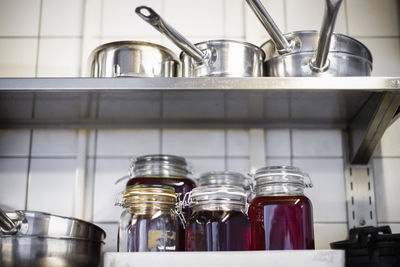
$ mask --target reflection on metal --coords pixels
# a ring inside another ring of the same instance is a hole
[[[355,118],[349,123],[350,151],[350,160],[352,164],[367,164],[375,148],[385,131],[392,121],[394,116],[400,105],[400,93],[396,92],[389,92],[382,94],[373,94],[362,108]]]
[[[364,166],[348,165],[345,170],[346,192],[348,219],[348,225],[349,229],[357,227],[370,226],[376,226],[377,222],[376,214],[373,172],[371,166]]]
[[[351,163],[367,164],[374,148],[388,126],[398,117],[400,101],[400,78],[368,77],[284,78],[262,77],[259,78],[0,78],[0,128],[10,128],[59,127],[63,128],[136,127],[200,127],[267,128],[281,128],[285,127],[306,128],[340,128],[348,130]]]

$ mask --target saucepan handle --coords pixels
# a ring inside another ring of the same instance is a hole
[[[320,32],[317,50],[315,56],[311,59],[310,64],[311,69],[316,72],[322,72],[328,69],[329,65],[328,56],[330,47],[331,39],[333,32],[337,16],[342,0],[326,0],[325,14],[324,17]]]
[[[0,231],[6,234],[13,234],[17,232],[18,232],[18,224],[16,224],[8,217],[4,211],[0,208]]]
[[[174,43],[197,62],[199,63],[206,62],[208,57],[207,53],[205,54],[173,28],[169,25],[152,9],[146,6],[140,6],[135,9],[135,11],[140,17],[151,25],[160,32],[165,35]]]
[[[269,34],[274,42],[279,53],[283,54],[291,52],[294,46],[294,43],[290,43],[285,37],[279,29],[265,8],[259,0],[246,0],[246,1],[255,14]]]

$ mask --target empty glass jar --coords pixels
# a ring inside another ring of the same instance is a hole
[[[208,185],[206,186],[198,186],[192,190],[187,199],[189,204],[192,209],[192,214],[186,225],[186,251],[233,251],[250,250],[250,223],[246,213],[246,193],[242,187],[227,185]]]
[[[123,197],[122,205],[124,209],[120,218],[118,233],[118,252],[176,251],[183,248],[184,244],[180,242],[179,219],[176,210],[176,205],[177,197],[172,187],[159,185],[136,185],[127,187]]]
[[[311,185],[311,181],[307,184],[309,176],[300,169],[295,167],[287,166],[275,166],[258,169],[254,175],[256,196],[252,201],[249,208],[249,215],[251,223],[252,247],[253,250],[280,250],[303,249],[314,249],[313,217],[311,201],[304,194],[304,188]]]

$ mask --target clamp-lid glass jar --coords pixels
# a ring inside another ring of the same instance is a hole
[[[242,187],[245,191],[247,195],[247,201],[251,200],[252,196],[252,181],[250,177],[242,174],[238,172],[228,171],[212,171],[210,172],[206,172],[200,175],[196,182],[198,186],[215,185],[230,185]]]
[[[190,179],[191,171],[185,158],[172,155],[155,154],[153,155],[147,155],[136,158],[131,161],[130,174],[131,179],[128,181],[127,186],[139,184],[157,184],[166,185],[174,187],[176,193],[180,193],[183,195],[195,187],[194,181]]]
[[[127,188],[123,196],[122,205],[124,209],[120,218],[118,233],[118,252],[174,251],[181,250],[185,245],[180,242],[179,219],[176,210],[177,197],[172,187],[159,185],[135,185]]]
[[[195,182],[190,179],[191,173],[190,167],[185,158],[173,155],[157,154],[150,155],[144,155],[132,160],[130,168],[130,175],[131,179],[127,182],[127,187],[134,185],[146,184],[163,185],[174,187],[176,193],[180,196],[180,201],[182,201],[184,195],[192,190],[195,186]],[[180,227],[180,237],[181,239],[179,243],[184,244],[185,240],[185,231],[184,226],[181,222]],[[190,217],[190,208],[183,208],[182,213],[186,220]],[[184,246],[178,249],[183,250]]]
[[[250,223],[246,213],[246,194],[243,188],[237,186],[225,185],[210,185],[206,186],[200,186],[193,189],[187,198],[188,203],[192,209],[192,214],[186,224],[186,251],[233,251],[250,250]]]
[[[254,176],[255,182],[255,197],[252,201],[249,208],[249,215],[251,223],[252,245],[252,250],[279,250],[302,249],[314,249],[314,240],[313,225],[312,206],[311,202],[304,194],[304,187],[311,186],[311,182],[307,184],[305,179],[310,177],[300,169],[292,166],[272,166],[257,170]]]

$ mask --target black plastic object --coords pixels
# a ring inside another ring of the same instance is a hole
[[[370,227],[364,227],[351,229],[349,233],[349,239],[347,240],[334,242],[330,244],[332,249],[341,249],[345,250],[346,260],[346,267],[400,267],[400,234],[392,234],[391,230],[389,226],[374,227],[368,226]]]

